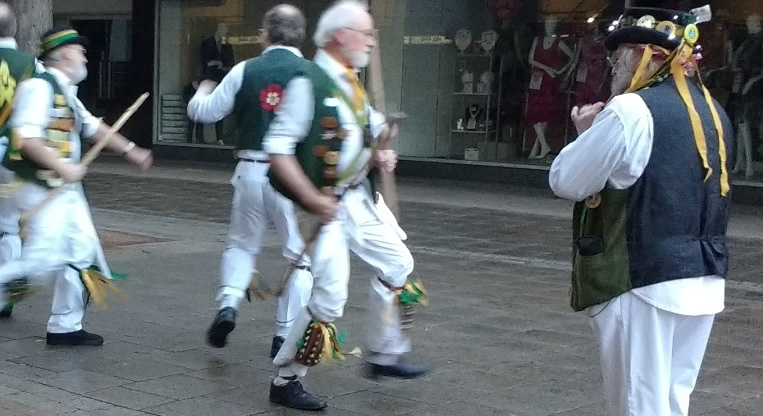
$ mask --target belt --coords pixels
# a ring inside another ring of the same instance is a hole
[[[269,160],[264,160],[245,158],[237,158],[237,160],[245,162],[257,163],[268,164],[270,163]]]

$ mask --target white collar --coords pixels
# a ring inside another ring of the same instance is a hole
[[[303,55],[299,49],[294,47],[282,45],[272,45],[263,50],[262,54],[264,54],[270,51],[277,49],[283,49],[287,50],[291,52],[295,55],[301,58],[303,57]]]
[[[348,69],[323,49],[319,49],[316,53],[313,61],[323,69],[331,78],[348,80],[347,73]],[[353,69],[357,74],[358,70]]]
[[[11,49],[17,49],[18,47],[17,41],[14,38],[10,37],[3,37],[1,38],[0,39],[0,48]]]
[[[46,67],[46,71],[52,75],[56,80],[61,88],[65,90],[72,97],[76,97],[77,91],[78,89],[77,85],[72,85],[71,80],[68,76],[61,71],[56,68],[50,67]]]

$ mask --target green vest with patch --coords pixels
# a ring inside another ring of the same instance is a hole
[[[248,60],[244,67],[242,85],[235,99],[234,115],[237,121],[238,133],[237,150],[262,150],[262,141],[274,116],[274,111],[281,102],[283,90],[294,77],[302,74],[308,61],[285,49],[276,48],[258,57]]]
[[[353,162],[341,176],[337,169],[342,149],[342,144],[348,133],[341,125],[339,119],[338,108],[339,102],[346,99],[340,88],[325,72],[321,67],[311,62],[305,69],[305,76],[310,79],[313,87],[314,101],[314,115],[310,130],[306,137],[296,146],[295,156],[306,175],[315,187],[322,190],[340,185],[346,185],[353,176],[360,173],[363,169],[366,158],[362,155],[353,155]],[[280,183],[271,170],[269,174],[271,183],[276,190],[297,204],[301,204],[293,193]],[[367,124],[364,129],[364,139],[363,152],[370,152],[373,140]]]
[[[66,159],[70,158],[75,145],[77,124],[75,116],[75,110],[69,105],[63,90],[53,75],[45,73],[35,75],[35,78],[43,79],[51,85],[53,93],[52,107],[50,111],[49,123],[45,132],[45,145],[55,151],[57,158]],[[10,133],[11,138],[9,148],[3,159],[3,166],[14,172],[17,178],[28,182],[32,182],[50,188],[61,186],[63,182],[60,178],[52,177],[53,172],[41,168],[35,163],[24,158],[21,151],[22,140],[12,129]]]
[[[35,60],[34,56],[28,54],[11,48],[0,48],[0,136],[9,137],[7,123],[11,113],[16,88],[19,83],[35,74]]]

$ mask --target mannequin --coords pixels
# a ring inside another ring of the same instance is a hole
[[[604,36],[597,24],[590,24],[586,33],[578,42],[575,77],[575,105],[580,106],[595,103],[601,101],[606,102],[610,95],[607,79],[608,68],[607,59],[608,53],[603,42]]]
[[[760,112],[759,82],[763,79],[763,34],[761,30],[761,17],[757,14],[751,14],[746,20],[748,36],[736,52],[733,60],[734,82],[732,90],[737,101],[735,118],[737,129],[736,163],[732,173],[737,173],[744,170],[746,177],[751,177],[754,173],[752,158],[752,121],[757,119]]]
[[[731,87],[731,80],[727,71],[732,67],[734,56],[733,45],[729,37],[726,18],[727,14],[723,9],[716,14],[713,20],[713,25],[711,30],[702,34],[703,57],[700,63],[701,74],[704,82],[708,87],[715,97],[725,107]]]
[[[220,82],[225,75],[233,66],[235,61],[231,45],[227,42],[228,32],[228,25],[224,23],[218,23],[215,34],[203,40],[200,46],[200,58],[201,62],[202,78]],[[224,145],[224,120],[215,123],[215,131],[218,144]],[[197,137],[197,141],[204,142],[203,137]]]
[[[573,62],[574,52],[561,40],[556,36],[557,18],[547,17],[545,21],[545,36],[534,38],[528,60],[532,68],[532,74],[529,89],[526,116],[526,123],[532,125],[537,136],[529,157],[533,159],[543,159],[551,150],[546,139],[546,130],[549,122],[555,119],[559,113],[558,108],[559,103],[562,102],[558,76],[566,71]],[[562,59],[560,51],[568,57],[566,64],[562,64]]]

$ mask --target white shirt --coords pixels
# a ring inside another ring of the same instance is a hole
[[[242,86],[245,66],[248,61],[242,61],[233,67],[211,94],[204,96],[197,93],[190,100],[187,107],[187,113],[189,118],[197,122],[206,124],[210,124],[221,120],[232,112],[235,104],[235,98]],[[298,48],[278,45],[274,45],[265,49],[262,53],[263,55],[275,49],[284,49],[293,53],[299,57],[303,57]]]
[[[51,112],[53,108],[54,94],[53,88],[48,81],[38,78],[30,78],[19,84],[16,90],[14,108],[8,124],[21,139],[33,138],[44,138],[51,118]],[[82,128],[73,132],[71,159],[79,162],[81,152],[80,137],[89,138],[97,132],[101,122],[88,111],[77,97],[77,85],[71,85],[68,77],[60,71],[54,68],[47,68],[48,72],[53,75],[64,92],[69,105],[74,109],[76,124]]]
[[[556,196],[576,201],[581,201],[607,187],[614,189],[626,189],[634,185],[644,172],[651,156],[654,133],[654,124],[652,115],[642,98],[636,94],[623,94],[612,99],[602,112],[597,116],[592,126],[562,150],[553,163],[549,175],[549,183]],[[705,276],[668,281],[635,289],[631,292],[646,302],[660,309],[674,313],[693,316],[718,313],[724,309],[725,280],[719,276]]]
[[[282,103],[276,111],[276,115],[263,142],[263,148],[270,154],[293,155],[297,144],[304,140],[310,131],[313,122],[315,98],[311,81],[305,77],[295,77],[286,87]],[[346,171],[363,147],[363,126],[359,125],[353,109],[341,99],[334,99],[330,105],[337,105],[340,125],[347,131],[347,137],[343,142],[337,170],[340,175]],[[351,99],[354,95],[353,88],[348,76],[346,68],[323,50],[319,50],[316,54],[314,60],[344,92]],[[372,135],[377,138],[387,124],[384,115],[369,107],[370,116],[369,122]]]

